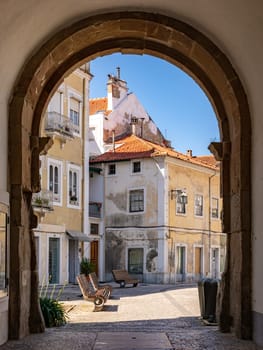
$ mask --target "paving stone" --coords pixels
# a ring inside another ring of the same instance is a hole
[[[259,350],[251,341],[242,341],[229,334],[224,334],[219,331],[217,326],[205,326],[200,319],[200,310],[196,285],[156,285],[142,284],[135,288],[120,288],[113,282],[113,297],[108,300],[103,311],[93,312],[93,304],[82,299],[78,286],[74,285],[67,286],[60,298],[67,310],[69,318],[68,323],[62,327],[47,329],[45,333],[31,335],[23,339],[15,341],[9,341],[0,347],[0,350],[45,350],[49,349],[56,350],[114,350],[122,349],[131,350],[142,350],[146,349],[157,350]]]
[[[118,332],[112,333],[102,332],[99,333],[95,343],[94,350],[119,350],[124,349],[126,350],[137,349],[166,350],[172,350],[171,345],[165,333],[157,333],[133,332]]]

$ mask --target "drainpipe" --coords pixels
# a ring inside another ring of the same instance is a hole
[[[115,130],[112,130],[112,140],[113,152],[115,152]]]
[[[84,142],[82,150],[83,150],[83,155],[82,182],[83,187],[82,196],[82,206],[83,210],[82,223],[82,227],[84,234],[88,235],[90,233],[89,230],[89,144],[88,140],[89,128],[89,115],[87,105],[89,97],[89,88],[88,90],[89,85],[86,77],[83,80],[83,119],[82,138]],[[82,256],[85,251],[85,253],[89,255],[89,244],[84,242],[84,252],[82,250]]]
[[[209,209],[208,223],[209,237],[209,248],[208,252],[209,270],[209,276],[212,277],[211,272],[211,239],[211,179],[216,175],[216,171],[213,175],[209,176]]]

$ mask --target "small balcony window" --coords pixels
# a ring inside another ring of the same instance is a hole
[[[116,164],[109,164],[108,167],[108,175],[115,175],[116,173]]]
[[[74,129],[73,125],[70,119],[67,117],[59,113],[55,112],[48,112],[46,118],[45,129],[46,133],[51,135],[55,135],[61,138],[62,139],[67,139],[67,138],[71,139],[74,137],[73,133]]]
[[[42,191],[33,194],[32,197],[32,207],[33,205],[34,209],[38,209],[42,210],[51,211],[53,210],[53,193],[50,191],[46,190],[42,190]]]
[[[101,218],[102,210],[102,204],[97,202],[90,202],[89,205],[89,216],[92,217]]]

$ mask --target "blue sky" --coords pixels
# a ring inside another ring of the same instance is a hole
[[[211,154],[207,148],[210,142],[219,140],[219,135],[218,126],[215,114],[211,105],[205,94],[192,78],[175,66],[163,60],[147,55],[123,55],[118,53],[111,55],[101,57],[91,62],[91,72],[94,76],[91,82],[90,91],[90,98],[103,97],[107,96],[106,86],[108,74],[116,74],[116,67],[120,67],[120,71],[121,79],[127,81],[129,92],[133,92],[166,138],[172,142],[172,146],[178,151],[184,153],[189,149],[193,149],[193,155],[200,155]]]

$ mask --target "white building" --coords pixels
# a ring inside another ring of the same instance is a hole
[[[111,270],[116,269],[125,269],[139,277],[141,281],[152,283],[174,283],[178,281],[196,281],[205,276],[219,278],[224,268],[226,241],[226,235],[222,233],[220,216],[221,206],[219,195],[220,172],[213,156],[207,156],[205,162],[203,157],[194,157],[190,154],[186,155],[181,154],[171,149],[131,135],[116,142],[115,148],[93,159],[90,164],[93,168],[97,167],[102,169],[102,174],[95,176],[104,182],[104,208],[105,272],[106,280],[112,280]],[[185,197],[181,196],[183,190]]]
[[[168,143],[156,125],[142,105],[134,93],[128,91],[127,82],[120,78],[120,68],[117,68],[117,76],[109,75],[107,85],[107,97],[91,99],[90,102],[90,119],[89,123],[90,129],[90,157],[103,153],[113,145],[114,141],[121,137],[127,136],[133,133],[139,136],[157,143],[164,144]]]

